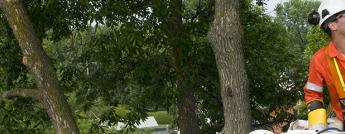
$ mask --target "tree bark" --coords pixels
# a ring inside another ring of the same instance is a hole
[[[181,78],[179,78],[178,87],[179,95],[177,101],[178,118],[177,121],[179,129],[181,134],[198,134],[200,130],[199,129],[197,117],[196,112],[196,100],[194,94],[194,92],[191,87],[188,86],[186,82],[189,80],[183,81],[183,79]]]
[[[242,45],[242,34],[243,34],[240,22],[239,10],[240,8],[240,0],[215,0],[215,18],[212,26],[208,34],[208,37],[215,55],[217,67],[219,73],[221,88],[221,94],[223,103],[225,124],[224,125],[223,132],[226,134],[242,134],[249,133],[251,127],[250,108],[248,94],[248,82],[245,70],[244,57]]]
[[[177,123],[181,134],[198,134],[200,130],[199,129],[197,117],[196,112],[196,100],[194,94],[193,87],[189,81],[188,70],[184,69],[189,65],[182,59],[187,59],[185,52],[189,52],[185,50],[184,42],[183,31],[182,32],[183,27],[182,20],[182,0],[170,0],[169,10],[170,14],[168,20],[168,28],[166,32],[168,36],[169,42],[173,49],[173,56],[177,77],[177,93],[178,91],[177,100],[177,115],[178,113]]]
[[[56,74],[54,70],[53,65],[48,57],[45,53],[43,49],[40,41],[34,31],[33,26],[27,15],[26,11],[24,9],[23,4],[21,0],[0,0],[0,6],[9,23],[18,42],[22,52],[23,56],[23,64],[27,67],[31,74],[33,76],[37,86],[37,90],[35,90],[31,94],[29,89],[20,91],[21,90],[15,90],[7,92],[3,95],[8,97],[15,96],[33,97],[43,104],[43,106],[46,110],[50,118],[55,129],[57,134],[76,134],[80,132],[77,127],[71,111],[59,84]]]

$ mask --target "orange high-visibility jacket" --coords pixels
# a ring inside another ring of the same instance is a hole
[[[328,47],[324,46],[313,55],[311,61],[309,68],[309,77],[307,82],[305,86],[304,87],[305,99],[307,104],[312,101],[314,100],[318,100],[323,102],[323,92],[324,86],[327,86],[327,88],[329,92],[330,97],[331,105],[336,114],[336,115],[339,120],[343,120],[342,115],[342,113],[340,105],[339,98],[330,69],[329,68],[328,62],[326,58],[326,53],[325,49]],[[331,58],[336,57],[342,76],[344,76],[345,76],[345,69],[344,71],[345,63],[345,55],[339,52],[335,47],[333,43],[333,41],[330,41],[328,45],[329,45],[329,55]],[[345,79],[344,77],[342,78]]]

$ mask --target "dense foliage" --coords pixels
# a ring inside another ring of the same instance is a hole
[[[117,133],[128,133],[135,130],[134,125],[149,115],[153,115],[161,119],[160,123],[176,126],[176,104],[177,98],[180,94],[177,90],[178,75],[176,70],[180,69],[187,74],[186,79],[196,97],[198,123],[202,133],[213,133],[222,129],[224,122],[218,75],[213,52],[206,38],[214,12],[214,1],[193,0],[183,1],[182,26],[183,38],[177,39],[181,44],[171,45],[169,34],[172,29],[168,22],[172,14],[168,9],[170,1],[148,0],[127,0],[111,1],[105,0],[93,1],[77,0],[73,1],[43,0],[29,0],[24,2],[31,19],[47,53],[53,61],[58,78],[67,96],[82,133],[112,133],[107,125],[113,125],[119,122],[127,123],[127,128]],[[252,124],[254,128],[265,128],[284,121],[291,121],[297,115],[292,115],[286,111],[293,107],[297,101],[303,99],[302,89],[307,75],[308,58],[319,46],[320,31],[315,32],[315,28],[310,30],[306,23],[306,14],[317,6],[318,2],[298,0],[292,0],[277,7],[277,17],[265,15],[262,7],[253,4],[248,0],[243,2],[242,23],[244,30],[244,48],[247,72],[250,84],[250,100],[253,120]],[[42,107],[29,98],[19,98],[8,99],[0,98],[0,131],[11,133],[49,133],[53,131],[48,117]],[[0,92],[16,88],[34,88],[35,84],[21,61],[21,54],[16,41],[4,17],[0,14]],[[181,63],[181,68],[176,67],[174,57],[174,47],[182,48]]]

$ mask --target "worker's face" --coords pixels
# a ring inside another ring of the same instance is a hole
[[[340,14],[336,17],[338,19],[336,20],[337,22],[344,21],[345,17],[345,12],[344,12]]]
[[[329,28],[333,31],[339,34],[341,34],[345,36],[345,12],[344,12],[340,14],[335,18],[337,18],[336,21],[330,23]]]

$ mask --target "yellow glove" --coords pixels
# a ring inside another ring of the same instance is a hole
[[[316,109],[308,113],[308,126],[310,130],[322,130],[326,128],[326,110],[322,108],[318,109]]]
[[[326,128],[326,111],[323,107],[323,103],[321,101],[315,100],[316,101],[312,101],[307,105],[308,113],[308,126],[310,130],[322,130]]]

